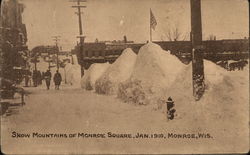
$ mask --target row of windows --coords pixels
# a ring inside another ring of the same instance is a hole
[[[85,56],[88,57],[95,57],[102,56],[115,55],[119,55],[123,52],[120,50],[113,50],[109,51],[85,51]]]
[[[204,41],[203,43],[206,52],[211,52],[216,51],[216,53],[219,53],[229,51],[235,52],[238,51],[242,52],[250,50],[249,49],[249,45],[247,42],[241,41],[233,40],[231,41]],[[183,52],[191,52],[192,48],[192,46],[190,42],[166,42],[164,43],[162,42],[158,44],[165,50],[169,50],[172,52],[170,53]],[[90,57],[106,56],[113,55],[119,55],[121,54],[123,49],[119,46],[119,50],[117,46],[117,49],[101,50],[93,50],[95,51],[88,49],[90,50],[85,51],[85,56]],[[131,47],[137,54],[137,52],[141,46],[142,45],[131,45],[130,49]]]

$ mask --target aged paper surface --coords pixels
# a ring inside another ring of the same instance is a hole
[[[0,34],[1,72],[1,151],[6,154],[178,154],[245,153],[249,151],[249,18],[248,1],[244,0],[140,0],[5,0],[1,4]]]

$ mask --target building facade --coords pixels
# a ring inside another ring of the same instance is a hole
[[[1,65],[1,78],[10,80],[11,81],[17,83],[21,82],[22,78],[22,76],[27,68],[29,67],[28,62],[28,53],[29,55],[28,49],[26,45],[27,41],[27,36],[26,27],[24,23],[22,21],[22,14],[24,10],[24,5],[18,2],[18,0],[4,0],[2,3],[1,7],[0,26],[0,32],[1,60],[2,58]]]

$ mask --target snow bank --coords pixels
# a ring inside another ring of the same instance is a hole
[[[76,64],[72,65],[71,63],[67,63],[65,67],[66,79],[66,83],[71,84],[69,85],[73,85],[77,87],[80,87],[81,75],[81,69],[80,65]]]
[[[84,89],[89,90],[93,90],[95,87],[95,83],[98,78],[105,72],[110,65],[109,63],[94,63],[96,64],[92,64],[88,70],[87,69],[84,75],[81,80],[81,87]]]
[[[228,72],[226,70],[222,70],[215,65],[211,62],[205,61],[205,80],[207,87],[207,89],[203,97],[199,102],[203,104],[206,111],[210,111],[207,117],[225,119],[229,119],[234,117],[233,114],[235,111],[239,111],[242,113],[236,115],[239,116],[248,115],[244,109],[249,101],[249,72],[246,70],[242,71]],[[211,72],[215,72],[214,75],[211,75]],[[240,103],[243,106],[239,106]]]
[[[73,61],[72,63],[76,65],[77,63],[78,65],[78,60],[76,55],[74,55],[76,54],[72,55]]]
[[[122,100],[126,102],[130,102],[138,104],[147,104],[152,101],[156,101],[156,97],[159,99],[161,92],[170,86],[175,80],[177,75],[183,71],[186,66],[180,62],[177,58],[166,51],[162,50],[160,46],[156,44],[152,43],[148,43],[142,47],[139,51],[135,65],[134,69],[130,78],[119,86],[118,97],[122,99]]]
[[[96,92],[102,94],[115,94],[117,93],[118,85],[122,82],[126,81],[129,77],[130,78],[132,71],[133,71],[136,60],[136,55],[130,48],[126,48],[119,57],[104,73],[96,82],[95,87]]]
[[[190,123],[197,120],[196,118],[201,121],[215,122],[219,119],[225,120],[226,122],[230,122],[233,120],[237,122],[237,120],[247,121],[245,116],[248,115],[248,110],[246,110],[248,106],[249,98],[249,93],[248,95],[249,87],[249,74],[247,70],[241,71],[229,72],[221,67],[208,60],[204,60],[205,87],[205,92],[201,100],[197,101],[194,100],[192,86],[192,64],[190,64],[183,69],[180,73],[176,75],[176,79],[167,87],[162,91],[157,94],[151,93],[151,103],[156,103],[152,108],[165,111],[166,101],[170,95],[175,102],[175,108],[177,111],[177,119],[186,119]],[[236,113],[236,111],[240,111],[240,114]]]
[[[164,99],[165,101],[167,97],[170,96],[178,100],[178,102],[182,102],[180,103],[187,102],[193,102],[194,100],[193,94],[192,79],[192,63],[191,63],[187,66],[185,66],[185,67],[180,73],[176,75],[176,78],[174,82],[165,89],[165,94],[166,98]],[[224,80],[224,78],[227,73],[227,71],[226,70],[210,61],[206,60],[204,60],[204,66],[205,82],[205,86],[207,90],[209,86],[216,85],[220,83]]]
[[[132,74],[131,78],[134,79],[140,79],[145,85],[161,87],[168,85],[173,82],[177,74],[178,74],[182,71],[184,66],[175,56],[171,55],[169,51],[168,52],[161,49],[159,45],[151,43],[148,43],[141,48],[139,52],[138,57],[136,61],[135,68]]]
[[[167,98],[170,97],[175,101],[177,112],[183,116],[180,117],[188,117],[193,118],[192,114],[197,116],[198,114],[206,116],[204,113],[209,113],[214,116],[219,117],[224,117],[223,110],[231,108],[227,107],[231,104],[243,103],[243,104],[247,103],[249,98],[248,91],[248,70],[241,71],[229,72],[212,62],[204,59],[205,87],[205,93],[201,100],[196,103],[193,96],[192,81],[192,64],[186,65],[182,64],[176,57],[163,50],[156,44],[149,43],[143,46],[139,51],[133,72],[130,78],[121,84],[120,85],[118,91],[118,97],[125,102],[144,105],[148,104],[152,105],[154,109],[164,109]],[[228,110],[228,116],[232,110]]]
[[[210,61],[206,60],[204,60],[204,67],[205,79],[205,83],[208,85],[213,84],[217,84],[221,82],[222,82],[222,81],[224,77],[226,73],[227,75],[227,71],[221,67]]]

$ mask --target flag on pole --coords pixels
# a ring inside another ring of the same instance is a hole
[[[151,8],[150,11],[150,26],[154,31],[155,29],[155,28],[157,24],[157,22],[153,14]]]

